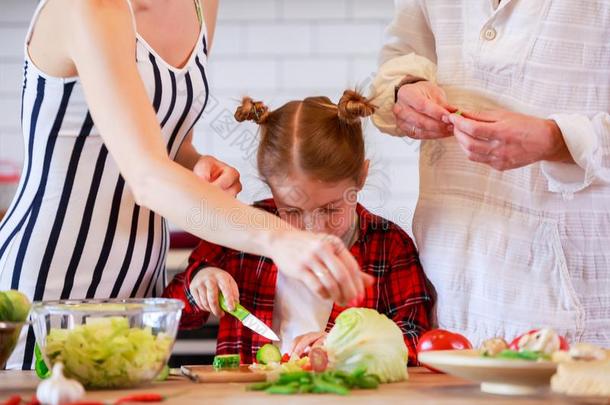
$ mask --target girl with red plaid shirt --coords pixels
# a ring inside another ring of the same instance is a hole
[[[323,232],[340,237],[356,259],[362,271],[375,278],[364,295],[349,303],[334,302],[324,293],[338,288],[333,278],[324,274],[327,270],[321,265],[305,278],[317,295],[300,281],[284,277],[269,258],[236,251],[203,240],[192,254],[186,271],[176,276],[164,291],[164,296],[182,299],[186,305],[181,322],[182,329],[201,328],[211,313],[221,317],[218,337],[217,354],[240,354],[243,363],[252,363],[258,349],[270,341],[245,327],[235,318],[224,316],[218,302],[219,291],[224,295],[231,310],[238,301],[278,333],[282,352],[300,355],[316,344],[321,344],[338,315],[349,306],[370,307],[386,315],[395,322],[402,331],[409,350],[409,364],[416,364],[416,346],[419,336],[430,327],[430,314],[433,303],[431,288],[422,270],[414,243],[399,226],[368,211],[357,202],[357,193],[364,187],[370,161],[366,159],[361,119],[374,113],[374,106],[357,92],[346,90],[337,106],[325,97],[312,97],[288,103],[272,112],[263,104],[245,97],[234,116],[239,121],[251,120],[260,125],[261,137],[257,160],[259,172],[270,188],[273,198],[253,204],[257,208],[275,214],[295,227],[314,232]]]

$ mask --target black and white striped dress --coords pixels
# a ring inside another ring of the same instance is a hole
[[[160,294],[165,284],[165,258],[169,242],[166,222],[161,216],[135,204],[132,192],[120,174],[116,163],[109,153],[92,119],[78,78],[61,78],[51,77],[38,69],[28,56],[27,47],[35,21],[45,1],[41,1],[33,18],[26,42],[22,104],[22,124],[25,147],[25,156],[21,182],[11,207],[0,225],[0,290],[18,289],[34,300],[154,296]],[[202,114],[208,99],[208,84],[206,76],[207,53],[205,27],[202,23],[199,41],[186,65],[179,69],[168,64],[137,34],[137,65],[158,118],[170,157],[174,158],[186,136]],[[22,333],[22,341],[9,361],[7,368],[31,368],[35,336],[31,329]]]

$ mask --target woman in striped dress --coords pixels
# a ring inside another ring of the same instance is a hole
[[[208,101],[207,55],[215,25],[217,0],[88,0],[41,0],[26,39],[22,107],[22,123],[25,146],[25,160],[21,183],[9,212],[0,224],[0,289],[19,289],[35,300],[153,296],[162,292],[165,283],[164,262],[168,244],[167,220],[208,241],[272,258],[286,275],[305,281],[317,293],[343,303],[363,295],[366,278],[338,238],[297,231],[273,216],[243,205],[234,198],[240,187],[237,171],[212,158],[199,155],[191,144],[192,130]],[[22,333],[22,341],[9,361],[7,368],[31,368],[34,338],[32,329]]]

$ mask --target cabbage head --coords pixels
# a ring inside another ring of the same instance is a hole
[[[377,375],[382,383],[401,381],[407,379],[408,350],[404,340],[402,332],[392,320],[372,309],[364,308],[349,308],[341,313],[336,319],[335,324],[328,334],[325,345],[327,351],[334,368],[348,372],[352,372],[358,369],[366,368],[368,374]]]

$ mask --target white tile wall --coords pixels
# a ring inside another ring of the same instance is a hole
[[[241,171],[245,189],[240,198],[246,202],[269,194],[258,179],[253,159],[257,140],[255,127],[248,124],[237,126],[232,119],[233,111],[240,97],[247,94],[265,101],[275,108],[288,100],[313,95],[327,95],[335,100],[346,87],[366,88],[376,67],[376,58],[382,42],[383,29],[392,17],[393,7],[391,0],[239,0],[222,0],[216,38],[209,63],[213,99],[196,130],[195,143],[201,152],[210,153],[234,165]],[[393,219],[409,230],[418,187],[417,143],[382,135],[370,124],[366,126],[368,154],[372,161],[371,172],[367,186],[361,196],[363,203],[375,211]],[[0,159],[23,159],[19,124],[19,101],[21,82],[22,43],[30,16],[37,0],[0,0]]]

